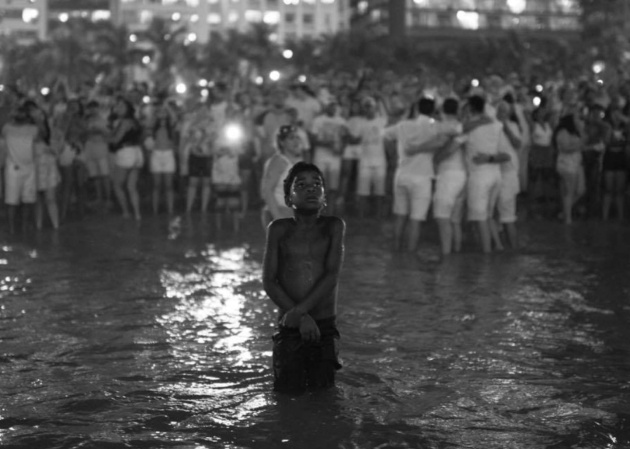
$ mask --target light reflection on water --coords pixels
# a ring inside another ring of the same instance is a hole
[[[4,264],[0,275],[0,445],[9,447],[216,448],[537,448],[630,447],[629,317],[627,269],[630,249],[618,247],[630,232],[617,228],[597,238],[590,228],[528,225],[522,235],[528,247],[521,253],[484,256],[469,252],[440,263],[436,246],[427,239],[427,250],[418,257],[392,254],[381,234],[391,230],[376,223],[349,226],[346,261],[340,289],[339,324],[342,335],[342,368],[336,390],[297,397],[277,396],[271,392],[270,353],[275,312],[261,288],[262,231],[252,226],[246,239],[216,239],[205,229],[187,225],[175,236],[159,220],[143,222],[142,228],[121,230],[114,221],[61,231],[56,237],[0,242]]]

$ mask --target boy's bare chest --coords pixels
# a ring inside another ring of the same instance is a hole
[[[281,244],[281,249],[287,259],[298,260],[323,260],[326,256],[330,243],[330,237],[318,230],[311,230],[307,231],[297,231],[287,235]]]

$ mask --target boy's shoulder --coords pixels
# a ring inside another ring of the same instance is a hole
[[[319,218],[321,225],[331,232],[339,232],[343,233],[345,230],[345,221],[341,218],[337,216],[328,216],[324,215]]]

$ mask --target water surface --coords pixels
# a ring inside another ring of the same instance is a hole
[[[470,236],[465,253],[440,262],[434,228],[429,226],[422,240],[423,250],[417,257],[389,252],[387,223],[350,221],[340,291],[339,321],[343,367],[335,390],[292,397],[271,393],[270,351],[275,311],[263,293],[260,278],[264,236],[254,216],[240,237],[217,231],[196,217],[175,228],[164,218],[148,218],[139,226],[114,217],[67,224],[61,231],[12,237],[0,233],[0,446],[11,448],[361,448],[630,448],[630,231],[622,226],[580,223],[571,228],[543,221],[520,224],[525,248],[520,253],[476,254]]]

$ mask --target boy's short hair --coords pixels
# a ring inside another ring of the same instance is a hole
[[[486,101],[485,100],[482,96],[476,95],[472,95],[474,96],[469,97],[468,102],[471,112],[480,114],[484,112],[485,108]]]
[[[317,174],[322,180],[325,190],[325,180],[322,171],[314,164],[301,161],[293,165],[283,182],[283,186],[285,197],[289,197],[291,192],[291,187],[294,181],[298,174],[306,172],[313,172]]]
[[[459,108],[459,101],[454,98],[448,98],[443,102],[442,109],[445,114],[452,115],[457,115]]]

